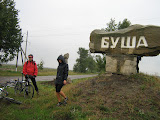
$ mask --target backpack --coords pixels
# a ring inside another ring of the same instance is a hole
[[[34,64],[35,66],[35,61],[32,61]],[[27,65],[28,64],[28,60],[26,64]]]

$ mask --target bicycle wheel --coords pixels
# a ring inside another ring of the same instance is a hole
[[[6,100],[12,103],[21,104],[23,104],[19,101],[16,101],[15,99],[7,97],[5,97]]]
[[[30,84],[28,85],[26,85],[24,89],[24,97],[27,98],[33,98],[34,92],[34,87]]]
[[[22,88],[22,84],[23,83],[17,82],[14,88],[15,94],[15,95],[19,93],[20,94]]]

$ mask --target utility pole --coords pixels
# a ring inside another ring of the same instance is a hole
[[[28,32],[27,30],[26,42],[25,51],[25,55],[24,64],[26,61],[26,56],[27,48],[28,36]]]
[[[18,50],[17,55],[16,66],[16,71],[17,73],[18,61],[18,55],[19,51]]]
[[[23,67],[23,53],[24,55],[24,64],[27,58],[26,54],[27,50],[27,46],[28,38],[28,30],[27,32],[26,40],[25,53],[22,48],[21,46],[20,48],[21,54],[22,64]],[[17,73],[18,62],[18,58],[19,50],[17,53],[16,67],[16,71]],[[23,37],[23,36],[22,35],[22,37]]]

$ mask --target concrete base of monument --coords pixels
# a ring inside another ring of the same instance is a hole
[[[126,75],[135,74],[137,73],[137,56],[131,55],[106,55],[106,73],[111,73],[122,74]]]

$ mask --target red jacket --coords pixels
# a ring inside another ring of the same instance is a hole
[[[23,74],[26,75],[26,74],[34,76],[34,75],[37,76],[38,72],[37,66],[35,62],[33,61],[29,61],[25,62],[25,63],[23,67]]]

